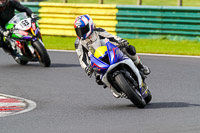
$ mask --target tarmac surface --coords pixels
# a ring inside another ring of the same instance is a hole
[[[70,52],[58,52],[48,51],[53,65],[49,68],[45,68],[36,63],[30,63],[25,66],[18,65],[11,57],[0,50],[0,93],[28,99],[34,101],[38,106],[34,109],[25,113],[4,117],[0,117],[0,121],[1,133],[200,133],[200,78],[200,58],[149,56],[141,55],[142,62],[151,68],[152,72],[148,77],[146,81],[153,96],[152,102],[143,109],[139,109],[132,105],[130,101],[126,99],[115,99],[108,88],[104,89],[95,83],[94,77],[90,78],[86,76],[79,64],[76,53]]]

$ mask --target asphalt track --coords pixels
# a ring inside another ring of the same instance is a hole
[[[132,105],[130,101],[125,99],[115,99],[112,95],[109,90],[96,85],[93,78],[88,78],[80,67],[76,54],[69,52],[49,52],[53,65],[49,68],[43,68],[37,63],[30,63],[26,66],[21,66],[15,63],[13,59],[0,50],[0,93],[29,99],[35,102],[37,106],[34,110],[24,113],[0,118],[0,132],[3,133],[200,133],[200,78],[200,58],[194,58],[167,57],[151,56],[141,56],[142,61],[151,68],[152,74],[148,77],[147,82],[153,96],[151,103],[143,109],[139,109]]]

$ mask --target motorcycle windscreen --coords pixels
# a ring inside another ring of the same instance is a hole
[[[102,46],[98,47],[95,51],[94,56],[97,58],[103,58],[105,55],[107,51],[107,47],[105,46]]]
[[[108,41],[109,42],[106,42],[108,53],[110,64],[111,65],[116,63],[122,60],[124,54],[123,53],[118,47]]]
[[[91,64],[92,68],[96,71],[100,73],[105,73],[109,67],[109,65],[97,58],[93,55],[90,56]]]

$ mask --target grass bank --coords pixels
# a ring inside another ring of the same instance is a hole
[[[194,41],[175,41],[171,40],[153,39],[126,39],[128,40],[130,44],[135,46],[138,53],[147,53],[162,54],[166,54],[185,55],[191,55],[200,56],[200,42]],[[43,36],[43,40],[45,45],[47,49],[69,50],[75,50],[74,45],[75,37],[66,37],[48,36]]]
[[[177,0],[142,0],[142,5],[146,5],[161,6],[177,6]],[[137,4],[137,0],[116,0],[118,1],[114,0],[104,0],[104,4],[110,4],[131,5],[135,5]],[[198,0],[183,0],[183,6],[200,6],[200,1]],[[68,3],[94,3],[98,4],[99,1],[97,0],[68,0]],[[60,2],[60,3],[64,1],[62,0],[47,0],[44,2]]]

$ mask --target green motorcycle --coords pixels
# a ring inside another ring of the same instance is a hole
[[[36,62],[39,61],[44,67],[48,67],[51,65],[51,61],[47,51],[44,46],[38,24],[36,18],[35,20],[27,16],[25,12],[17,14],[6,24],[6,30],[8,30],[10,31],[10,35],[8,37],[4,38],[5,41],[8,45],[11,51],[11,54],[12,56],[18,64],[25,65],[30,61]]]

